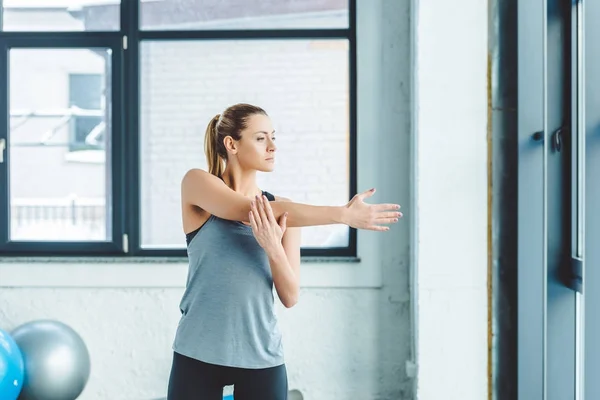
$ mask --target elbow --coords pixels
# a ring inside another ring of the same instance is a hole
[[[296,294],[294,295],[286,296],[283,300],[282,298],[282,303],[285,308],[289,309],[295,306],[298,302],[298,295]]]
[[[293,307],[297,304],[297,299],[292,299],[294,300],[288,300],[284,302],[283,303],[284,307],[288,309],[292,308]]]

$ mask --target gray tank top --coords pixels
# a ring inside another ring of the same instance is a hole
[[[173,345],[174,352],[208,363],[241,368],[267,368],[284,364],[282,339],[274,309],[273,280],[267,255],[254,238],[251,227],[240,222],[225,220],[212,215],[190,240],[187,248],[189,267],[186,288],[180,303],[181,316]],[[273,201],[273,196],[265,192],[269,199]]]

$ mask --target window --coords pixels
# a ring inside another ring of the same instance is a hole
[[[99,151],[99,156],[91,166],[70,162],[69,153],[75,149],[82,150],[98,125],[106,125],[107,119],[98,109],[101,103],[111,104],[103,98],[97,83],[103,79],[105,71],[110,69],[110,49],[11,48],[8,53],[10,95],[8,101],[9,116],[8,157],[9,219],[9,224],[8,241],[13,242],[68,242],[81,241],[108,242],[112,241],[110,195],[112,188],[112,179],[108,171],[111,157],[104,152],[101,137],[93,139],[97,146],[87,146]],[[71,70],[87,70],[90,74],[71,74]]]
[[[514,298],[510,306],[518,317],[507,331],[518,352],[514,365],[518,365],[518,374],[514,374],[519,397],[536,398],[599,398],[600,382],[596,378],[600,363],[600,348],[596,339],[600,333],[600,322],[594,309],[600,302],[600,275],[597,268],[600,260],[600,214],[597,207],[600,202],[600,98],[597,94],[600,87],[600,51],[591,39],[600,36],[599,24],[594,23],[600,15],[600,3],[578,1],[566,3],[550,15],[545,4],[532,0],[515,3],[514,12],[504,13],[518,19],[518,36],[512,31],[503,38],[518,38],[514,53],[506,57],[512,65],[504,66],[503,70],[518,69],[518,91],[505,86],[500,89],[518,95],[508,101],[502,100],[502,109],[512,109],[508,104],[518,104],[518,117],[506,124],[506,131],[519,133],[507,148],[507,160],[517,161],[515,192],[518,196],[518,223],[515,237],[518,265],[507,262],[501,274],[516,272],[515,293],[502,289],[502,296],[509,295]],[[512,246],[503,246],[502,252],[515,251]],[[513,280],[504,276],[499,280],[502,284]],[[506,363],[511,376],[516,369]],[[513,213],[512,203],[506,209]]]
[[[69,74],[69,109],[71,113],[69,147],[70,151],[97,149],[101,149],[103,143],[102,139],[104,135],[106,125],[102,110],[103,106],[102,81],[104,75],[96,74]]]
[[[209,121],[220,111],[219,106],[246,99],[265,108],[276,124],[279,157],[275,173],[259,175],[261,186],[269,191],[304,203],[345,204],[349,190],[348,174],[349,166],[347,145],[348,139],[348,40],[302,40],[188,41],[144,41],[141,46],[141,117],[140,142],[141,194],[145,201],[141,203],[141,245],[149,247],[174,246],[181,243],[180,226],[175,222],[179,217],[179,178],[191,167],[207,168],[203,156],[204,130]],[[335,226],[304,227],[303,245],[318,248],[330,243],[343,247],[349,246],[347,232]],[[230,54],[235,54],[235,63],[230,62]],[[255,62],[260,54],[260,63]]]
[[[348,28],[348,0],[309,0],[297,1],[263,0],[164,0],[160,2],[142,2],[140,16],[142,29],[180,30],[189,29],[286,29],[319,28]]]
[[[0,226],[0,250],[3,254],[150,256],[185,256],[185,239],[180,224],[179,183],[186,169],[205,166],[202,135],[209,120],[230,104],[244,101],[262,106],[270,114],[278,130],[279,163],[274,173],[258,175],[263,189],[304,203],[328,205],[346,203],[356,190],[355,2],[344,0],[285,2],[170,0],[129,2],[70,0],[22,1],[0,0],[0,78],[9,81],[9,91],[0,98],[0,122],[10,129],[0,131],[0,140],[7,144],[0,170],[0,188],[0,220],[9,222]],[[343,226],[304,227],[301,253],[305,256],[356,256],[356,232]]]
[[[47,31],[51,32],[62,31],[75,32],[88,31],[118,31],[120,26],[120,0],[105,0],[101,1],[87,0],[1,0],[0,5],[0,23],[5,31],[19,31],[23,32],[32,31],[42,32]]]

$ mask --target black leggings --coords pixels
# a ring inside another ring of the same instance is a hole
[[[287,372],[284,364],[276,367],[261,369],[249,369],[229,367],[210,364],[178,354],[174,353],[168,388],[168,395],[167,400],[223,400],[223,386],[234,385],[234,400],[287,400],[288,388]]]

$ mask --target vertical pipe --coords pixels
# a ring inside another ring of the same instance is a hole
[[[490,64],[490,129],[488,141],[490,146],[491,166],[490,202],[491,206],[490,224],[491,228],[491,257],[489,269],[490,290],[491,350],[490,376],[491,380],[490,396],[493,400],[516,399],[518,375],[517,370],[517,318],[518,314],[517,291],[517,260],[518,170],[518,90],[518,1],[489,0],[490,4],[489,60]]]

